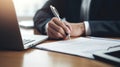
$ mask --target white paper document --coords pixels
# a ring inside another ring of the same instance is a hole
[[[60,41],[48,43],[41,44],[36,46],[36,48],[47,50],[58,52],[63,53],[74,55],[79,56],[90,58],[94,58],[92,54],[97,51],[101,51],[106,50],[110,47],[114,47],[115,46],[120,45],[120,42],[116,41],[107,40],[97,39],[87,38],[82,37],[78,38],[69,40]]]

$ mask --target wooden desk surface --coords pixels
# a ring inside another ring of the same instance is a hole
[[[54,52],[45,51],[37,49],[31,49],[33,48],[22,51],[0,51],[0,67],[112,67],[111,65],[101,62],[94,60],[89,59],[75,56],[68,55]],[[31,29],[28,30],[24,29],[25,30],[21,29],[24,33],[25,31],[27,32],[31,32],[28,34],[33,34],[33,30]]]

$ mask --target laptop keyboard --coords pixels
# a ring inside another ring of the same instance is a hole
[[[25,45],[34,41],[36,40],[24,39],[23,40],[23,44]]]

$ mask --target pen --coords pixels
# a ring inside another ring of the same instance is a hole
[[[50,5],[51,10],[55,17],[56,17],[60,20],[61,20],[59,14],[57,10],[54,6]],[[65,39],[71,39],[70,36],[70,34],[66,33],[66,35],[67,35]]]

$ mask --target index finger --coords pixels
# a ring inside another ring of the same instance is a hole
[[[57,18],[53,18],[53,20],[55,23],[56,24],[62,28],[66,33],[70,33],[70,29],[66,26],[66,24]]]

